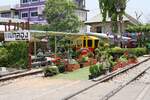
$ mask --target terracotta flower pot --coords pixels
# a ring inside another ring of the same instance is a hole
[[[65,67],[65,71],[67,71],[71,72],[80,68],[80,65],[78,64],[69,64]]]
[[[128,62],[129,64],[133,64],[139,62],[135,59],[129,59]]]

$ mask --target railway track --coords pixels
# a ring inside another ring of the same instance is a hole
[[[0,82],[2,82],[15,79],[27,76],[38,74],[43,72],[42,69],[34,69],[36,70],[24,71],[20,72],[12,73],[5,75],[2,77],[0,77]]]
[[[108,100],[110,98],[123,88],[139,77],[149,69],[150,69],[150,58],[148,58],[135,65],[129,66],[125,68],[119,70],[109,74],[109,75],[102,77],[98,79],[92,80],[96,82],[90,86],[83,89],[79,91],[64,98],[62,99],[65,100],[92,100]]]
[[[125,100],[127,97],[127,100],[149,100],[150,96],[149,94],[150,92],[150,69],[146,71],[143,75],[139,77],[134,81],[127,85],[122,89],[110,98],[109,100],[117,100],[121,99]]]

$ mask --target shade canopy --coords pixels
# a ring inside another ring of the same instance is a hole
[[[74,33],[60,32],[46,31],[42,31],[30,30],[30,33],[33,34],[34,34],[34,36],[38,37],[49,36],[47,35],[52,36],[65,36],[71,39],[75,39],[73,38],[81,36],[87,36],[85,35],[90,36],[95,36],[97,38],[104,38],[108,39],[106,38],[110,39],[114,39],[114,35],[108,35],[104,33],[95,33],[91,32],[83,33]],[[117,37],[122,39],[125,40],[130,40],[131,38],[118,35]]]

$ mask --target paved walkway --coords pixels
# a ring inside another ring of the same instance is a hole
[[[7,85],[1,86],[0,87],[0,100],[60,100],[66,96],[71,94],[72,93],[77,91],[92,84],[92,82],[91,81],[87,81],[71,80],[55,79],[43,78],[41,74],[33,76],[28,76],[23,78],[17,79],[16,80],[7,82]]]

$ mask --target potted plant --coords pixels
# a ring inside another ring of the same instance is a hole
[[[61,61],[59,61],[61,62],[57,65],[60,73],[66,72],[65,71],[65,62]]]
[[[137,57],[134,55],[130,54],[128,58],[128,63],[131,64],[129,63],[133,64],[131,63],[137,63]]]
[[[68,62],[67,66],[65,67],[65,71],[73,71],[79,69],[80,67],[79,63],[74,59],[70,59]]]
[[[88,55],[89,58],[93,58],[94,56],[95,55],[91,52],[89,52]]]
[[[84,67],[90,66],[90,62],[88,56],[83,56],[80,63],[81,68]]]
[[[58,67],[56,66],[47,66],[49,67],[45,67],[43,70],[45,78],[46,77],[55,75],[59,73]]]
[[[89,71],[90,72],[89,79],[92,79],[97,77],[103,74],[103,65],[101,64],[98,64],[90,66]]]

